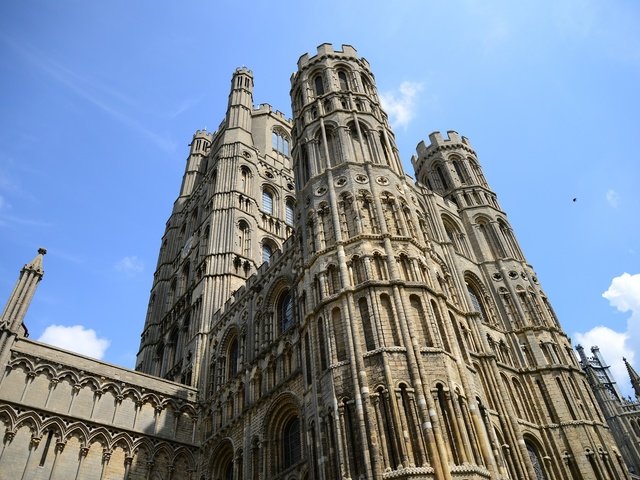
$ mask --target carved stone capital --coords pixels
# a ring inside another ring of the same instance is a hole
[[[104,463],[108,463],[111,457],[112,453],[112,451],[107,449],[104,449],[102,455],[102,462]]]
[[[4,439],[4,443],[10,443],[13,439],[15,437],[15,433],[17,432],[8,430],[5,432]]]

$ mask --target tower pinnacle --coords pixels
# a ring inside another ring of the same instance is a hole
[[[46,249],[39,248],[38,253],[34,259],[23,267],[18,280],[0,318],[0,366],[4,365],[11,347],[17,336],[26,336],[26,329],[23,325],[23,321],[36,289],[37,285],[44,275],[43,264],[43,257],[46,253]]]
[[[38,283],[42,278],[44,274],[43,265],[43,257],[46,253],[46,248],[39,248],[36,257],[22,268],[19,278],[0,318],[0,324],[11,331],[15,333],[22,323],[29,305],[34,295]]]
[[[628,374],[630,378],[633,389],[637,398],[640,398],[640,376],[631,365],[624,357],[623,360],[627,369]]]

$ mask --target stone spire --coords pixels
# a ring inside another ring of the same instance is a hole
[[[46,249],[40,248],[36,257],[29,263],[25,265],[22,269],[18,280],[0,318],[0,368],[6,364],[12,346],[18,336],[25,336],[27,331],[23,324],[23,320],[25,316],[36,289],[37,285],[42,278],[44,273],[43,266],[43,257],[46,253]]]
[[[637,398],[640,398],[640,376],[635,370],[632,366],[627,360],[626,358],[622,358],[625,364],[630,378],[633,389]]]
[[[30,303],[35,293],[37,285],[42,278],[44,273],[43,266],[43,257],[46,253],[46,249],[40,248],[36,257],[22,268],[19,278],[0,318],[0,326],[16,334],[22,323]]]

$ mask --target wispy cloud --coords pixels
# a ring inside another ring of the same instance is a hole
[[[383,92],[379,95],[384,109],[390,117],[392,126],[406,128],[415,116],[418,94],[423,90],[423,84],[417,82],[403,81],[396,91]]]
[[[23,188],[18,181],[15,180],[14,176],[9,173],[4,169],[0,169],[0,190],[6,194],[10,194],[14,196],[19,196],[24,199],[32,201],[36,198],[28,191]],[[0,154],[2,163],[6,166],[10,163],[17,163],[5,155]]]
[[[117,90],[92,78],[83,76],[61,64],[32,47],[17,43],[5,35],[0,35],[0,39],[10,46],[32,64],[68,88],[79,96],[128,127],[144,136],[159,148],[167,152],[174,152],[176,143],[161,135],[151,130],[135,118],[113,104],[124,104],[135,108],[135,102]]]
[[[2,193],[0,193],[0,227],[4,227],[12,225],[17,225],[25,227],[47,227],[51,226],[51,223],[40,219],[28,218],[28,217],[16,215],[12,205]],[[0,185],[1,190],[4,185]]]
[[[67,326],[53,324],[47,327],[38,340],[39,341],[97,359],[102,359],[106,350],[109,346],[111,342],[107,339],[98,337],[97,333],[92,329],[87,328],[81,325]]]
[[[173,112],[169,113],[168,117],[172,119],[177,117],[194,106],[201,102],[205,95],[200,95],[196,97],[190,97],[185,99],[177,105],[177,106]]]
[[[132,276],[139,273],[143,272],[144,268],[143,262],[136,256],[126,256],[121,259],[115,264],[115,269],[118,271]]]
[[[554,2],[549,10],[550,15],[557,27],[558,31],[567,36],[582,38],[590,36],[598,24],[598,4],[592,0],[570,0],[561,2]]]
[[[616,208],[619,206],[620,199],[619,195],[615,190],[611,189],[607,191],[606,195],[606,199],[608,203],[611,207]]]
[[[617,331],[606,326],[601,325],[583,333],[576,333],[573,338],[586,348],[597,345],[600,349],[604,357],[611,367],[612,372],[623,394],[630,395],[631,391],[627,372],[622,358],[625,357],[633,365],[635,364],[636,354],[640,349],[640,339],[637,332],[640,332],[640,274],[624,274],[613,278],[609,287],[602,295],[614,308],[623,313],[631,312],[624,331]]]
[[[27,218],[18,216],[5,214],[0,211],[0,226],[5,226],[11,224],[32,227],[48,227],[52,226],[52,223],[38,219]]]

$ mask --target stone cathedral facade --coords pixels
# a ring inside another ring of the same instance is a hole
[[[23,322],[25,309],[42,274],[42,253],[26,265],[2,318],[0,405],[0,478],[85,479],[295,480],[310,479],[486,479],[629,479],[623,460],[571,347],[483,172],[470,140],[453,132],[431,134],[412,158],[416,180],[405,174],[368,62],[345,44],[340,51],[324,43],[313,56],[303,55],[291,80],[293,121],[266,105],[253,106],[253,74],[244,67],[233,73],[226,117],[215,132],[197,131],[193,137],[180,192],[166,225],[134,372],[28,340]]]

